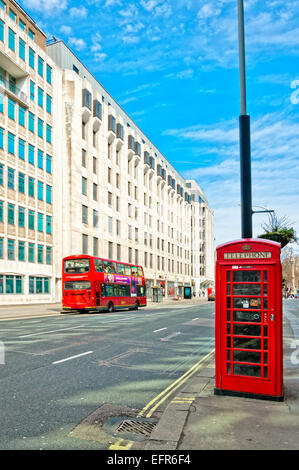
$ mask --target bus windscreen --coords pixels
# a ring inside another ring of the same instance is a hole
[[[77,273],[84,273],[89,272],[90,268],[90,263],[89,259],[69,259],[64,261],[64,269],[65,273],[70,273],[68,274]]]

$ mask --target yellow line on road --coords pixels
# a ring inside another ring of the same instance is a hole
[[[137,417],[145,416],[150,417],[157,408],[161,404],[178,388],[199,369],[203,362],[207,360],[214,353],[215,349],[214,349],[200,360],[178,379],[169,386],[146,405],[139,413]]]
[[[122,445],[122,444],[124,441],[124,439],[117,440],[114,444],[110,445],[109,450],[129,450],[132,446],[134,442],[132,441],[127,441],[129,442],[125,445]]]

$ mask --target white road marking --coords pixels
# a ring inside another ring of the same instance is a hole
[[[194,321],[200,318],[198,317],[195,318],[190,321]]]
[[[35,333],[26,335],[19,336],[19,338],[29,337],[33,336],[37,336],[39,335],[51,333],[58,332],[62,331],[75,329],[85,327],[85,325],[81,325],[79,326],[68,328],[61,329],[48,331],[44,332]]]
[[[180,332],[175,332],[173,333],[167,337],[161,338],[159,339],[162,341],[168,341],[174,337],[179,335],[182,333]]]
[[[153,331],[155,332],[157,332],[168,329],[165,327],[166,328],[163,328],[159,329]]]
[[[53,364],[57,364],[67,361],[80,357],[93,353],[93,351],[90,351],[83,353],[73,356],[57,361],[51,363]]]

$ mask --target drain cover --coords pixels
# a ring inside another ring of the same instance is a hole
[[[157,423],[152,421],[130,419],[130,420],[127,419],[122,421],[119,425],[116,430],[119,432],[126,433],[132,433],[139,434],[144,436],[149,437],[150,435]]]

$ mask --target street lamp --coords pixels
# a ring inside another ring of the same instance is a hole
[[[240,94],[241,114],[239,118],[240,150],[240,172],[241,194],[241,216],[242,238],[252,238],[252,200],[251,177],[251,159],[250,136],[250,118],[246,113],[246,84],[245,61],[245,46],[244,23],[244,9],[243,0],[238,0],[238,26],[239,48],[239,59],[240,81]]]

